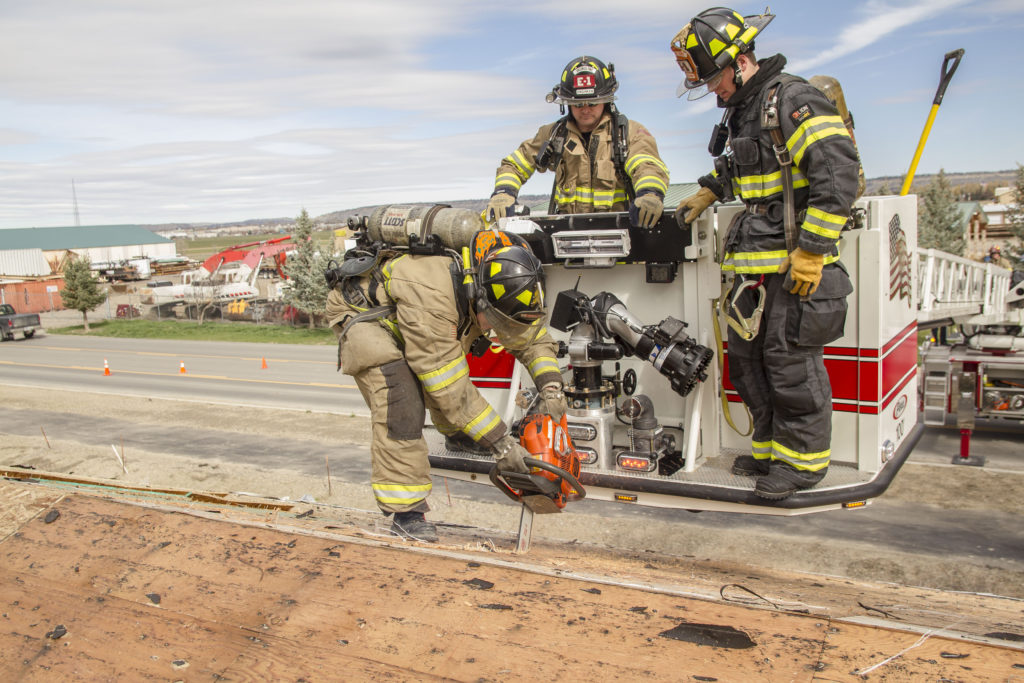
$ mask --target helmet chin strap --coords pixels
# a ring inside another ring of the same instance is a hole
[[[739,63],[739,59],[737,58],[733,65],[734,71],[733,82],[737,89],[741,88],[744,82],[741,69]]]

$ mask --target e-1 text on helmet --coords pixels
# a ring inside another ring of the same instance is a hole
[[[581,56],[570,61],[563,70],[559,82],[546,97],[546,101],[566,105],[595,104],[612,102],[618,86],[613,64],[605,65],[601,60],[588,56]]]
[[[541,263],[521,237],[512,233],[490,229],[478,232],[472,246],[472,260],[474,271],[474,302],[476,312],[482,313],[503,345],[511,349],[525,349],[539,333],[544,315],[544,276]]]
[[[707,84],[736,61],[738,56],[752,50],[755,39],[775,16],[770,14],[743,16],[733,10],[723,7],[716,7],[704,11],[693,18],[673,39],[670,46],[685,77],[677,90],[677,97],[688,91],[688,99],[697,99],[707,94]]]

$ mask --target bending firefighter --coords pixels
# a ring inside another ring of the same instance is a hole
[[[488,222],[510,215],[522,185],[537,171],[553,170],[555,174],[548,214],[557,214],[623,211],[630,209],[634,224],[651,227],[661,218],[669,177],[668,170],[659,156],[655,140],[645,127],[619,113],[613,103],[618,86],[613,67],[589,56],[582,56],[571,61],[563,70],[560,81],[547,96],[548,101],[558,103],[564,116],[556,122],[542,126],[533,138],[525,141],[511,154],[503,158],[497,172],[494,190],[484,216]],[[570,114],[564,115],[567,104]]]
[[[730,325],[728,337],[729,377],[754,417],[752,454],[739,456],[732,465],[734,474],[759,476],[754,492],[768,499],[781,499],[821,481],[830,463],[831,389],[823,360],[823,347],[843,335],[851,282],[839,258],[837,243],[857,195],[859,159],[850,134],[834,107],[819,90],[802,79],[782,72],[786,61],[781,54],[757,62],[753,54],[754,40],[774,17],[769,14],[744,17],[721,6],[699,13],[670,44],[685,77],[678,92],[694,99],[713,91],[724,114],[708,148],[715,157],[715,172],[699,179],[700,191],[680,204],[676,215],[691,223],[715,200],[741,199],[746,208],[732,222],[724,239],[723,270],[736,274],[729,300],[741,318],[764,308],[759,326]]]
[[[327,316],[339,340],[339,367],[354,378],[372,414],[372,488],[378,507],[387,515],[394,514],[392,532],[419,540],[437,541],[436,527],[424,517],[431,488],[427,445],[423,437],[426,406],[436,427],[447,435],[459,434],[479,449],[494,456],[500,469],[527,473],[523,460],[526,450],[507,434],[507,426],[470,381],[466,353],[472,348],[484,350],[491,344],[484,333],[488,330],[526,366],[541,394],[541,409],[560,418],[566,408],[554,343],[543,324],[543,274],[540,262],[520,238],[500,231],[477,232],[470,249],[464,250],[463,262],[446,255],[415,255],[389,250],[359,254],[351,250],[328,297]]]

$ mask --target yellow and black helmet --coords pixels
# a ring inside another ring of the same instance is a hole
[[[563,105],[608,103],[613,101],[618,85],[614,72],[614,65],[606,65],[601,60],[584,55],[570,61],[562,71],[560,81],[546,97],[548,102],[556,102]]]
[[[716,7],[704,11],[693,18],[672,40],[671,48],[684,75],[684,79],[677,90],[677,97],[688,91],[688,99],[698,99],[709,92],[705,86],[724,69],[735,62],[738,56],[752,49],[754,40],[775,17],[771,14],[743,16],[733,10],[723,7]]]
[[[541,263],[521,237],[512,233],[492,229],[480,231],[473,240],[472,252],[475,286],[475,311],[483,314],[503,345],[511,349],[524,348],[538,335],[544,314],[544,275]]]

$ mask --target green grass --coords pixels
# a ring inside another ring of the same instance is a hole
[[[201,325],[188,321],[110,320],[90,324],[90,329],[87,334],[82,325],[58,328],[47,328],[47,334],[83,335],[102,337],[111,337],[240,342],[325,345],[335,344],[335,336],[331,330],[323,328],[311,330],[305,327],[296,327],[272,325],[254,325],[250,323],[227,323],[219,321],[207,322]]]
[[[245,244],[284,237],[291,233],[285,232],[276,232],[251,235],[231,235],[207,237],[201,237],[194,239],[188,239],[180,238],[175,240],[177,253],[191,258],[198,261],[202,261],[215,253],[236,245]],[[329,250],[333,246],[334,235],[332,230],[314,232],[313,238],[321,248]]]

